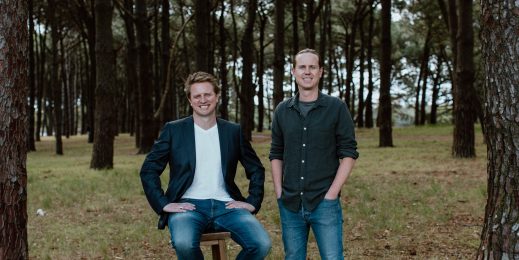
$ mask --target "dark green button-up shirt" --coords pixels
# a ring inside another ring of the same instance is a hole
[[[320,203],[334,180],[339,164],[339,159],[346,157],[357,159],[358,155],[353,122],[345,103],[339,99],[319,92],[318,98],[314,106],[304,118],[299,108],[299,94],[279,104],[275,111],[272,126],[272,139],[269,160],[278,159],[283,161],[282,184],[282,191],[281,200],[286,207],[293,211],[299,210],[302,202],[305,209],[312,210]]]

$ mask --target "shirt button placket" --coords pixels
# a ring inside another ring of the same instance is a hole
[[[303,126],[302,143],[301,164],[300,175],[301,173],[300,180],[300,187],[301,189],[300,196],[303,196],[304,184],[305,166],[306,148],[307,136],[307,127],[305,126]]]

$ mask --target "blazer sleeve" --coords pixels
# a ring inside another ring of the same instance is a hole
[[[241,128],[240,126],[239,131],[240,139],[239,137],[240,147],[240,161],[244,168],[246,173],[246,175],[249,180],[249,187],[248,191],[249,195],[245,200],[256,208],[253,214],[257,213],[261,207],[261,204],[264,196],[264,192],[265,170],[260,160],[255,152],[252,147],[249,141],[245,139]]]
[[[144,161],[140,171],[140,176],[146,198],[153,209],[157,214],[162,213],[162,208],[170,202],[165,195],[161,185],[160,177],[166,167],[170,157],[171,137],[171,124],[166,124],[163,128],[158,138],[153,145],[150,152],[149,152]]]

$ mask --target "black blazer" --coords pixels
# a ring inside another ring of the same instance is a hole
[[[154,211],[161,216],[159,220],[159,228],[165,228],[167,214],[161,210],[170,202],[177,202],[190,186],[194,177],[196,162],[193,116],[166,123],[143,164],[140,173],[141,180],[146,197]],[[221,119],[217,119],[217,125],[219,134],[221,155],[221,161],[226,189],[230,196],[235,200],[248,202],[255,207],[255,214],[260,209],[264,194],[264,188],[265,170],[251,145],[244,137],[240,125]],[[250,180],[247,199],[243,196],[234,181],[238,160],[244,166],[246,177]],[[169,184],[165,192],[161,186],[160,176],[169,162]]]

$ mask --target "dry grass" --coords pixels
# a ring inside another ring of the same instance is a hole
[[[395,148],[378,148],[378,130],[357,130],[360,156],[353,174],[343,189],[342,198],[345,220],[344,231],[345,256],[349,259],[472,259],[479,244],[479,237],[486,199],[486,151],[479,131],[477,138],[477,159],[451,159],[450,152],[452,130],[450,126],[393,129]],[[64,140],[64,156],[53,155],[54,143],[53,138],[45,138],[37,144],[38,151],[28,155],[29,186],[28,212],[29,255],[31,259],[175,259],[175,255],[168,242],[168,232],[155,230],[156,218],[143,195],[138,172],[144,156],[136,154],[133,137],[121,135],[116,138],[115,169],[105,171],[94,171],[89,169],[91,145],[86,143],[86,137],[80,136]],[[267,229],[273,241],[273,248],[269,259],[282,259],[283,255],[278,212],[271,181],[268,157],[270,142],[268,133],[254,135],[253,145],[266,168],[265,200],[261,211],[257,216]],[[310,259],[319,259],[317,246],[311,237],[308,250]],[[233,242],[228,242],[229,254],[234,259],[240,248]],[[47,213],[43,218],[34,214],[39,207]],[[241,177],[238,181],[244,187],[247,181]]]

